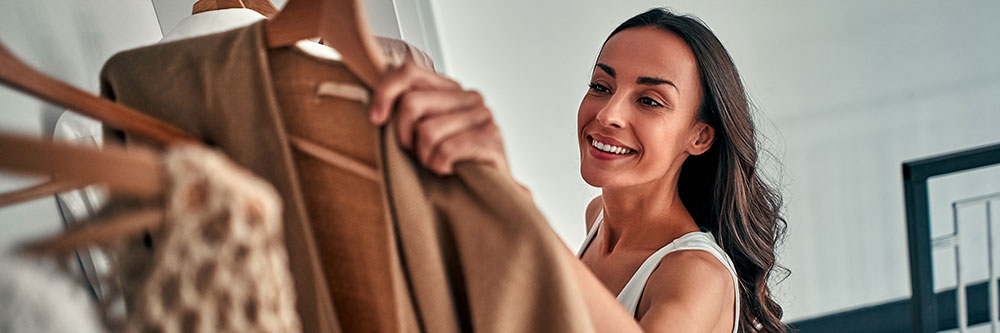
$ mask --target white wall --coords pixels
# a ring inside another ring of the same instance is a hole
[[[877,1],[796,2],[792,1],[714,2],[681,0],[668,2],[677,11],[696,14],[710,25],[730,51],[759,109],[758,124],[769,141],[765,145],[780,158],[790,235],[781,252],[781,262],[794,272],[776,289],[788,321],[910,295],[900,169],[903,160],[1000,141],[1000,27],[998,2]],[[610,30],[633,14],[668,3],[649,1],[480,1],[432,0],[448,74],[483,93],[501,125],[514,175],[532,189],[537,202],[556,230],[573,249],[584,239],[583,209],[596,192],[579,178],[574,119],[600,46]],[[944,178],[931,186],[946,190],[932,197],[935,217],[949,218],[948,201],[1000,190],[1000,169],[980,173],[978,178]]]

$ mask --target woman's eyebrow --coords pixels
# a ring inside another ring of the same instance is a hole
[[[663,79],[650,77],[639,77],[636,82],[637,84],[644,85],[658,85],[662,84],[669,85],[679,92],[679,90],[675,84],[671,81]]]
[[[669,80],[651,77],[638,77],[636,83],[642,85],[662,85],[660,84],[668,85],[672,87],[679,92],[679,88],[671,81]],[[606,64],[601,63],[597,63],[596,67],[601,69],[613,78],[617,77],[616,76],[616,71],[610,66]]]
[[[613,78],[615,78],[616,74],[615,70],[612,67],[602,63],[598,63],[596,66],[601,69]]]

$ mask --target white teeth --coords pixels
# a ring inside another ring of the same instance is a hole
[[[625,154],[630,152],[630,150],[626,148],[605,144],[594,139],[593,140],[591,145],[600,150],[611,153],[620,155]]]

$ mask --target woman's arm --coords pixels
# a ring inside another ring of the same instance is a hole
[[[566,255],[570,257],[578,284],[583,295],[595,332],[617,332],[626,333],[643,331],[638,322],[625,309],[617,299],[581,261],[570,251],[565,251]]]
[[[682,250],[665,255],[659,266],[670,269],[658,269],[654,271],[647,283],[637,312],[642,328],[652,332],[695,332],[732,331],[733,313],[735,305],[733,280],[727,268],[710,253],[698,250]]]

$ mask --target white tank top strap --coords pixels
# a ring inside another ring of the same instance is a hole
[[[640,298],[647,282],[652,273],[659,265],[663,257],[672,252],[683,250],[702,250],[710,253],[722,263],[731,273],[735,294],[734,322],[733,333],[737,332],[739,323],[740,305],[740,293],[739,284],[734,265],[726,253],[719,247],[711,233],[698,231],[688,233],[676,239],[652,254],[649,258],[645,260],[619,294],[617,300],[634,316],[636,312]],[[578,253],[578,257],[581,257],[595,237],[603,218],[603,212],[601,212],[592,227]]]
[[[592,241],[596,233],[599,228],[599,226],[603,220],[603,210],[601,210],[595,221],[592,225],[586,237],[584,242],[580,248],[577,253],[578,258],[582,258],[583,254],[589,245]]]

